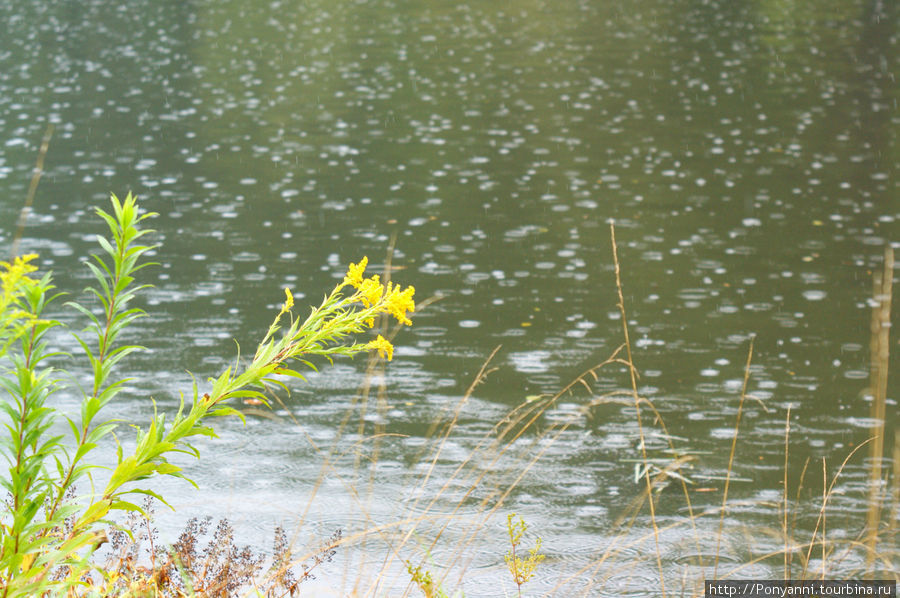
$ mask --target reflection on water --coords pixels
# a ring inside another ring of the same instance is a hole
[[[275,415],[217,424],[221,438],[199,448],[212,459],[191,469],[202,490],[165,483],[183,515],[222,511],[250,528],[292,521],[316,486],[320,502],[306,516],[316,535],[396,517],[420,470],[418,440],[454,406],[497,344],[499,369],[475,390],[433,476],[454,488],[453,470],[512,405],[557,389],[614,352],[621,339],[607,222],[616,219],[630,329],[643,393],[655,402],[684,451],[698,453],[697,472],[724,473],[750,335],[756,343],[736,470],[735,496],[761,505],[780,481],[785,411],[792,407],[792,476],[807,457],[838,463],[867,435],[868,307],[871,273],[897,229],[897,9],[894,3],[816,1],[803,8],[781,2],[647,2],[626,6],[608,2],[338,3],[280,1],[251,7],[233,3],[138,2],[113,8],[100,1],[66,5],[0,0],[8,31],[0,43],[0,238],[7,246],[46,122],[57,126],[22,250],[38,252],[64,288],[81,289],[87,273],[77,264],[101,228],[90,210],[111,191],[135,190],[160,217],[153,222],[160,246],[145,303],[154,318],[141,324],[149,352],[130,361],[136,372],[156,372],[117,416],[150,414],[147,393],[169,407],[191,383],[186,368],[202,379],[229,363],[235,337],[247,349],[267,326],[285,285],[311,304],[340,277],[346,264],[366,254],[377,268],[395,234],[394,275],[417,287],[417,297],[438,296],[398,338],[398,353],[381,378],[388,396],[343,437],[348,446],[375,430],[408,436],[380,443],[372,497],[363,510],[331,473],[317,487],[321,459],[313,447],[329,447],[362,379],[362,363],[343,363],[312,374]],[[561,577],[606,579],[609,570],[584,568],[607,549],[610,525],[639,492],[629,460],[639,455],[633,412],[617,404],[579,412],[589,399],[575,391],[546,415],[546,422],[571,424],[506,500],[545,540],[548,591]],[[476,596],[501,575],[504,529],[495,523],[474,545],[467,582]],[[605,595],[646,594],[654,568],[641,565],[604,582]],[[846,467],[840,509],[862,509],[860,458]],[[685,538],[675,532],[664,540],[668,564],[680,579]],[[623,372],[607,368],[594,387],[599,394],[628,386]],[[346,480],[370,479],[349,456],[333,465]],[[653,545],[644,543],[617,557],[641,563]],[[433,552],[436,563],[456,539],[452,530]],[[772,514],[763,506],[750,506],[746,521]],[[727,556],[736,563],[748,558],[737,544]],[[696,496],[701,507],[720,500],[711,493]],[[459,498],[447,491],[445,509]]]

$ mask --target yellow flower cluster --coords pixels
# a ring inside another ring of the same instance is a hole
[[[398,322],[408,325],[412,323],[407,314],[414,312],[415,308],[413,297],[415,290],[411,285],[402,290],[400,285],[391,283],[382,284],[378,275],[365,278],[365,270],[369,260],[366,256],[359,263],[350,265],[340,287],[351,286],[357,290],[352,299],[360,301],[367,309],[375,307],[378,312],[390,314],[396,318]],[[392,359],[393,345],[380,335],[368,344],[369,349],[378,350],[380,356]],[[365,323],[371,328],[374,324],[374,318],[368,318]]]
[[[388,311],[401,323],[407,325],[413,324],[406,314],[408,312],[412,313],[415,309],[415,304],[413,300],[414,287],[409,286],[404,290],[400,291],[400,285],[392,286],[389,281],[386,291],[386,297],[384,303]]]
[[[364,257],[358,264],[350,264],[348,271],[344,278],[342,287],[348,285],[359,288],[363,281],[363,275],[368,262],[368,257]]]
[[[12,263],[0,261],[0,354],[4,353],[8,343],[16,338],[22,326],[35,317],[31,314],[17,307],[19,300],[27,288],[38,283],[27,275],[38,268],[29,262],[37,258],[36,253],[14,258]]]
[[[415,290],[411,285],[401,291],[401,285],[395,285],[389,282],[385,286],[381,283],[378,274],[368,278],[364,278],[365,269],[369,261],[366,256],[357,264],[351,264],[341,286],[352,286],[357,289],[358,298],[367,308],[375,306],[379,307],[381,312],[391,314],[401,323],[411,326],[411,320],[407,317],[407,312],[412,313],[416,309],[413,297]]]
[[[375,340],[368,343],[368,349],[377,350],[381,358],[386,356],[389,361],[392,360],[393,352],[394,348],[392,344],[381,335],[379,334]]]
[[[321,306],[313,309],[311,315],[304,321],[291,317],[290,327],[283,338],[272,350],[275,354],[274,361],[279,364],[287,358],[322,349],[326,343],[339,341],[348,335],[359,333],[366,327],[374,328],[376,318],[382,314],[393,316],[402,324],[411,325],[409,314],[415,311],[414,289],[411,285],[405,288],[391,282],[383,283],[377,274],[366,278],[365,271],[369,260],[364,256],[359,263],[351,264],[343,279],[325,299]],[[389,360],[393,357],[394,346],[389,341],[379,334],[376,339],[367,343],[329,349],[328,353],[341,353],[351,354],[363,350],[373,350]],[[284,288],[285,298],[280,311],[270,327],[266,340],[270,339],[277,329],[279,320],[294,307],[295,300],[290,288]],[[346,287],[352,287],[352,292],[341,292]]]
[[[27,278],[27,274],[36,271],[37,267],[29,263],[38,257],[37,254],[28,254],[23,256],[16,256],[12,264],[4,261],[0,261],[0,266],[6,271],[0,271],[0,281],[4,293],[11,292],[12,289],[17,287],[19,282]]]
[[[37,254],[30,254],[15,257],[12,264],[4,261],[0,261],[0,312],[5,311],[8,306],[15,301],[17,297],[21,295],[23,287],[33,283],[34,281],[28,277],[28,274],[37,270],[37,266],[28,263],[37,258]]]
[[[362,301],[366,308],[376,305],[380,302],[384,292],[384,288],[381,284],[378,275],[375,275],[370,278],[364,279],[358,287]]]

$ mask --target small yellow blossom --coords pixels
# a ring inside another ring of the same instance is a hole
[[[36,282],[26,275],[39,269],[28,262],[37,258],[37,254],[28,254],[23,256],[16,256],[12,264],[4,261],[0,261],[0,305],[6,307],[16,299],[22,292],[23,288]]]
[[[37,254],[29,254],[24,256],[16,256],[12,263],[0,261],[0,345],[4,344],[17,336],[16,328],[28,321],[34,319],[33,315],[21,309],[16,308],[27,289],[38,283],[27,275],[37,270],[37,266],[28,263],[37,258]],[[12,334],[8,330],[10,326],[14,327]],[[4,348],[0,346],[0,351]]]
[[[389,282],[387,293],[385,300],[385,307],[399,322],[407,325],[411,325],[411,320],[406,316],[406,312],[414,312],[415,308],[415,304],[412,297],[415,291],[414,287],[408,286],[405,290],[401,291],[399,285],[392,288]]]
[[[363,280],[359,286],[358,284],[359,291],[362,296],[362,302],[366,307],[370,307],[379,303],[380,302],[384,292],[384,287],[382,286],[378,275],[375,275],[370,278]]]
[[[384,357],[386,356],[389,361],[392,360],[393,352],[394,348],[392,344],[381,335],[378,335],[376,339],[368,343],[368,348],[374,350],[378,350],[379,356]]]
[[[0,278],[4,292],[12,290],[20,281],[28,282],[27,274],[36,271],[37,267],[29,263],[29,262],[38,257],[37,254],[28,254],[23,256],[16,256],[12,264],[4,261],[0,261],[0,266],[6,271],[0,271]]]
[[[363,275],[368,262],[368,257],[363,257],[361,261],[357,264],[351,263],[345,276],[343,281],[342,286],[350,285],[359,289],[363,282]]]
[[[285,287],[285,291],[286,299],[282,309],[282,313],[289,311],[293,307],[294,303],[294,299],[292,294],[289,288]]]

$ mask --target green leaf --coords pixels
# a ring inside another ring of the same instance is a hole
[[[133,494],[140,494],[150,496],[154,498],[174,511],[175,509],[159,494],[155,492],[148,489],[140,488],[135,488],[129,490],[122,493],[122,495]]]
[[[133,512],[137,512],[143,515],[146,515],[145,511],[137,505],[123,500],[115,500],[110,505],[110,510],[119,510]]]

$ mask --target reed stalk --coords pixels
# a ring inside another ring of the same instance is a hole
[[[39,150],[38,155],[24,203],[20,213],[15,233],[11,245],[11,253],[10,258],[11,262],[16,256],[18,251],[18,245],[23,234],[40,179],[43,173],[43,167],[45,158],[49,148],[49,144],[54,130],[54,125],[51,123],[48,125]]]
[[[870,352],[871,356],[870,381],[871,400],[870,415],[872,422],[871,436],[873,440],[869,446],[869,491],[866,524],[868,532],[866,542],[868,548],[867,557],[867,578],[873,580],[881,520],[881,505],[884,498],[884,484],[882,478],[882,464],[884,452],[884,443],[890,336],[891,312],[894,259],[893,248],[888,244],[885,249],[883,271],[874,274],[873,305],[871,320]]]
[[[713,578],[717,580],[722,535],[727,507],[728,494],[729,490],[741,419],[743,411],[743,407],[747,394],[747,390],[750,374],[750,369],[753,353],[754,337],[751,337],[745,369],[741,392],[730,451],[724,486],[722,502],[717,537],[716,550],[714,560],[714,567]]]
[[[616,286],[618,301],[617,305],[622,319],[623,335],[627,358],[628,368],[638,427],[640,448],[646,486],[646,493],[654,535],[656,551],[656,558],[660,584],[660,595],[665,598],[666,594],[664,574],[661,559],[659,540],[659,532],[652,492],[653,484],[651,480],[640,405],[641,401],[637,388],[637,373],[634,365],[624,298],[623,294],[614,223],[612,220],[610,226]]]
[[[782,533],[784,541],[784,560],[783,579],[787,580],[791,579],[791,559],[793,552],[789,539],[788,530],[788,515],[789,511],[788,488],[789,445],[791,405],[788,405],[785,422],[784,460],[783,477],[783,492]]]

